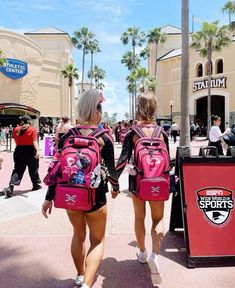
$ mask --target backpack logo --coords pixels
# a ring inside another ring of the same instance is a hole
[[[152,195],[156,196],[159,195],[160,191],[160,187],[159,186],[157,187],[153,186],[152,185],[151,190]]]
[[[213,225],[220,226],[227,224],[229,222],[231,210],[235,209],[234,208],[233,191],[225,188],[217,187],[208,187],[197,191],[198,202],[198,206],[199,208],[204,214],[209,223]]]
[[[146,158],[147,163],[151,168],[156,167],[154,166],[160,164],[160,160],[156,158],[151,158],[153,157],[149,158]]]
[[[70,202],[75,203],[76,201],[76,195],[72,195],[66,194],[66,202]]]

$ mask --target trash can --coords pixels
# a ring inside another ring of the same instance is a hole
[[[201,148],[201,156],[193,156],[183,153],[179,157],[179,168],[180,186],[181,206],[183,218],[183,224],[187,256],[187,264],[189,268],[200,266],[219,266],[224,265],[228,266],[235,265],[235,210],[234,206],[235,190],[235,157],[231,156],[218,156],[217,152],[215,156],[206,156],[207,147]]]

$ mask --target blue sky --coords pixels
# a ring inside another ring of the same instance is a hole
[[[135,26],[146,32],[155,27],[162,27],[169,24],[180,27],[181,23],[180,15],[181,11],[181,0],[75,0],[40,0],[36,1],[0,0],[0,28],[17,31],[21,33],[48,27],[56,27],[68,33],[72,36],[74,31],[83,26],[88,27],[96,36],[100,43],[102,53],[96,54],[94,62],[106,71],[105,88],[104,93],[106,99],[103,110],[111,114],[117,111],[119,119],[124,118],[125,112],[129,112],[128,105],[128,93],[126,89],[126,83],[125,79],[128,73],[125,67],[120,63],[122,55],[131,48],[122,45],[120,41],[121,34],[129,27]],[[213,21],[218,19],[223,23],[227,22],[228,17],[222,14],[221,8],[227,0],[190,0],[190,21],[193,14],[196,18],[195,29],[200,28],[200,21]],[[81,71],[81,52],[74,49],[73,56],[77,68]],[[88,61],[85,68],[89,69]],[[143,65],[147,65],[146,61]]]

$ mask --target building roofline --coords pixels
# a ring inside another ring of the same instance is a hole
[[[169,54],[175,50],[176,49],[173,49],[169,51],[157,59],[157,61],[160,61],[161,59]]]
[[[47,27],[49,28],[44,28],[35,30],[33,31],[23,33],[26,35],[68,35],[70,37],[68,33],[62,30],[55,27]],[[60,31],[62,32],[40,32],[40,30],[50,29],[51,28],[52,28],[56,30]]]

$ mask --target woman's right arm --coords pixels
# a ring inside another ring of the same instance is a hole
[[[130,130],[125,136],[122,150],[117,164],[116,169],[118,175],[118,179],[119,178],[125,167],[128,161],[130,160],[134,146],[133,138],[135,134],[136,133],[132,130]]]

